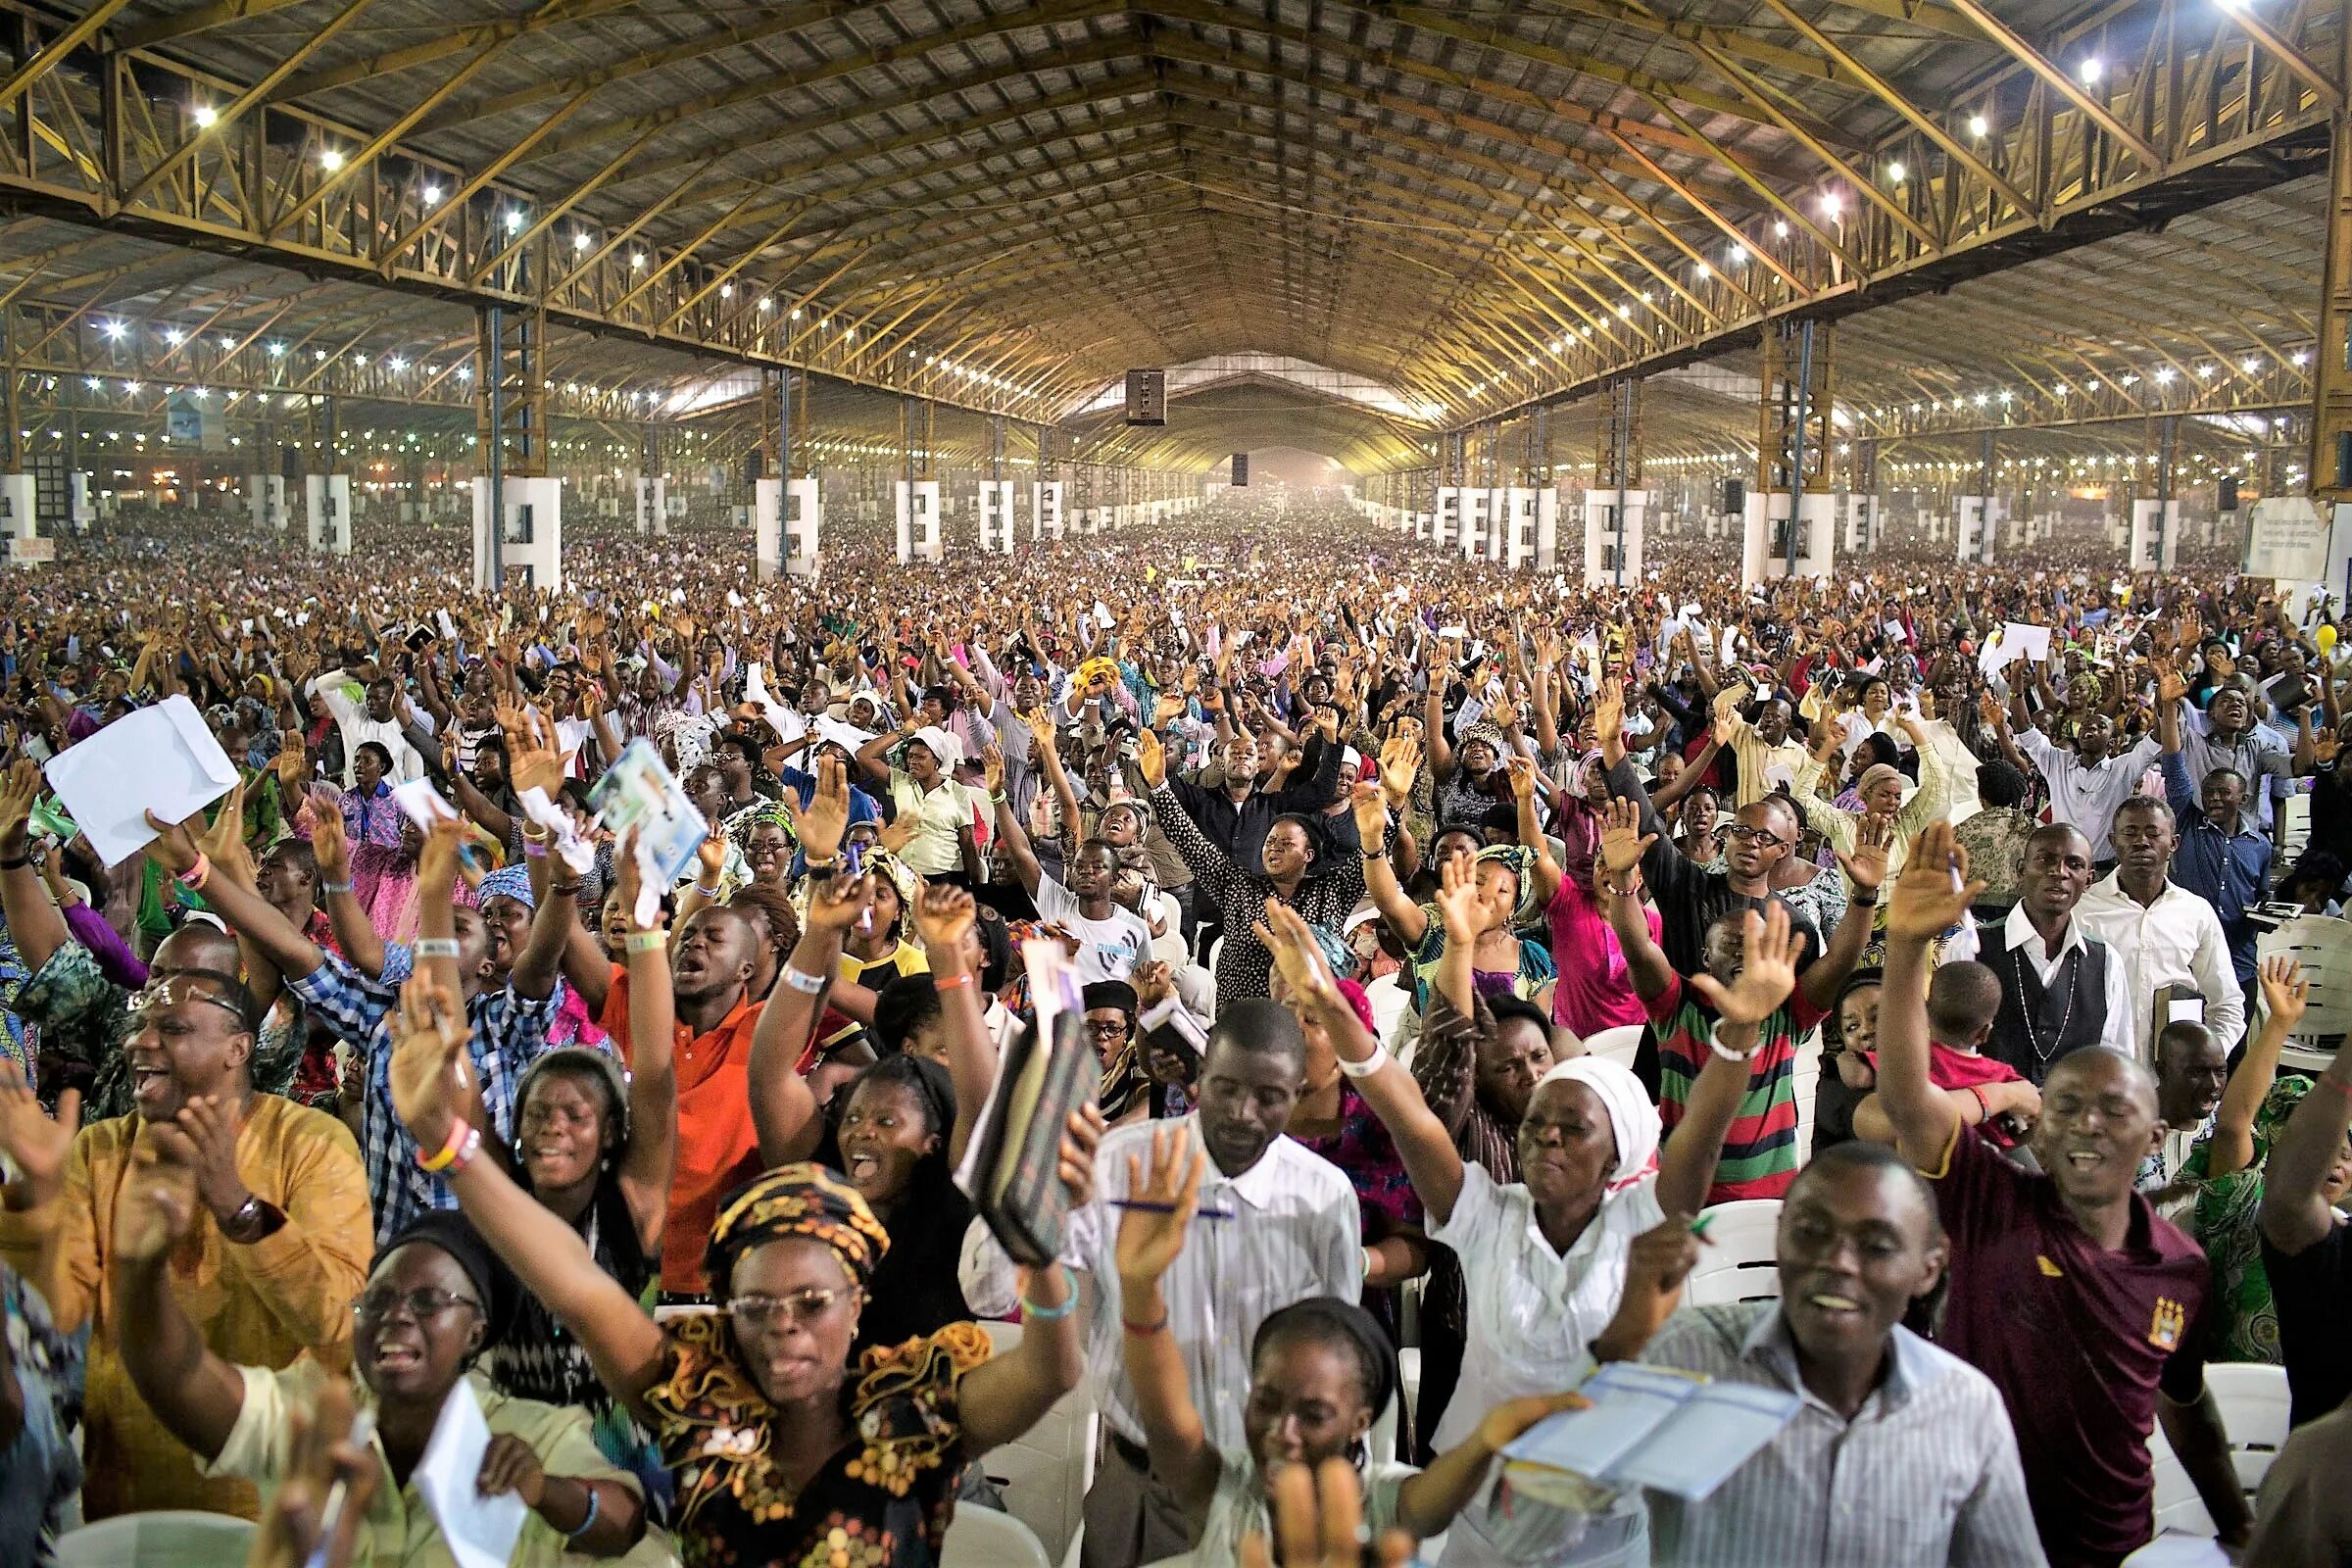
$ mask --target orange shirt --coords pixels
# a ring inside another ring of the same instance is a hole
[[[762,1170],[751,1107],[748,1073],[753,1039],[764,1003],[740,1002],[714,1029],[697,1037],[683,1021],[673,1026],[673,1050],[678,1088],[676,1155],[662,1251],[661,1281],[663,1292],[693,1294],[707,1289],[703,1262],[719,1199]],[[602,1020],[625,1061],[629,1057],[627,976],[616,967]]]

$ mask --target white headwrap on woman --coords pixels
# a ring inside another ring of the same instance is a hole
[[[1662,1130],[1660,1115],[1638,1077],[1629,1068],[1604,1057],[1584,1055],[1556,1064],[1539,1080],[1535,1093],[1555,1082],[1577,1082],[1588,1088],[1600,1102],[1612,1125],[1617,1152],[1617,1163],[1604,1183],[1604,1199],[1626,1190],[1654,1170]]]

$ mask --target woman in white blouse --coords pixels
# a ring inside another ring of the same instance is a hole
[[[1499,1188],[1478,1164],[1466,1163],[1407,1071],[1364,1032],[1321,966],[1311,936],[1293,910],[1269,904],[1273,948],[1296,996],[1331,994],[1337,1004],[1322,1006],[1343,1068],[1387,1126],[1426,1210],[1431,1238],[1453,1249],[1473,1285],[1461,1378],[1435,1439],[1440,1451],[1462,1445],[1488,1410],[1518,1397],[1565,1391],[1580,1377],[1589,1341],[1609,1323],[1622,1293],[1632,1241],[1670,1215],[1692,1216],[1700,1207],[1748,1079],[1746,1060],[1760,1045],[1758,1027],[1793,989],[1795,949],[1785,909],[1776,904],[1768,917],[1748,915],[1741,968],[1727,989],[1702,973],[1686,981],[1719,1015],[1711,1055],[1692,1088],[1684,1118],[1661,1152],[1659,1114],[1631,1071],[1599,1057],[1581,1056],[1557,1065],[1538,1083],[1519,1132],[1520,1182]],[[1518,1497],[1500,1507],[1490,1486],[1454,1521],[1442,1561],[1444,1568],[1616,1568],[1647,1561],[1646,1523],[1638,1495],[1591,1521]],[[1449,947],[1436,981],[1450,995],[1468,990],[1467,955]],[[1473,901],[1484,896],[1473,886],[1450,889],[1441,897]]]

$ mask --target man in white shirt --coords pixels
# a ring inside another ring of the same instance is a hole
[[[2013,713],[2020,725],[2014,741],[2048,783],[2051,819],[2079,828],[2089,842],[2094,865],[2114,859],[2109,837],[2112,818],[2161,753],[2160,741],[2152,731],[2127,754],[2110,756],[2114,738],[2113,723],[2103,711],[2089,710],[2078,721],[2075,748],[2071,753],[2052,744],[2038,729],[2023,722],[2022,698],[2012,695]]]
[[[2132,999],[2132,1052],[2152,1072],[2156,1065],[2155,1039],[2171,1015],[2158,1016],[2158,992],[2180,1000],[2191,993],[2202,999],[2202,1023],[2226,1054],[2244,1032],[2244,1004],[2220,918],[2210,902],[2170,882],[2166,872],[2177,840],[2172,808],[2159,798],[2136,796],[2125,802],[2114,817],[2113,840],[2119,858],[2115,871],[2086,891],[2076,914],[2091,933],[2107,942],[2123,961]]]
[[[359,746],[370,740],[381,745],[392,759],[391,782],[402,783],[423,776],[424,762],[409,741],[398,711],[401,702],[401,687],[391,676],[380,674],[366,685],[364,705],[353,701],[346,687],[352,681],[342,668],[334,668],[318,675],[307,690],[322,701],[337,723],[344,745],[345,763],[342,784],[348,789],[356,784],[354,766]]]
[[[1321,1294],[1355,1299],[1363,1284],[1363,1256],[1358,1201],[1346,1174],[1284,1134],[1304,1076],[1304,1040],[1289,1008],[1260,997],[1228,1004],[1210,1035],[1200,1067],[1197,1111],[1176,1124],[1198,1138],[1208,1158],[1196,1218],[1182,1251],[1161,1282],[1169,1332],[1184,1355],[1194,1399],[1212,1445],[1227,1449],[1247,1447],[1243,1410],[1251,1379],[1250,1347],[1260,1321],[1280,1307]],[[1159,1122],[1147,1121],[1112,1130],[1101,1143],[1093,1200],[1069,1217],[1061,1258],[1091,1278],[1086,1380],[1101,1408],[1108,1437],[1085,1505],[1084,1568],[1129,1568],[1189,1550],[1190,1531],[1182,1506],[1152,1476],[1124,1362],[1122,1301],[1113,1250],[1131,1155],[1143,1153]],[[960,1272],[967,1301],[975,1306],[1004,1295],[1004,1254],[994,1241],[967,1237]]]

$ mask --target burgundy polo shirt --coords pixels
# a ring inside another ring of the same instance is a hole
[[[1941,1171],[1928,1171],[1951,1244],[1950,1286],[1939,1343],[1985,1373],[1999,1390],[2012,1419],[2036,1527],[2052,1565],[2116,1564],[2151,1538],[2153,1490],[2148,1446],[2160,1382],[2177,1398],[2192,1401],[2203,1382],[2202,1361],[2193,1350],[2180,1356],[2208,1292],[2209,1270],[2203,1250],[2135,1193],[2126,1245],[2114,1252],[2101,1250],[2076,1225],[2048,1177],[2020,1170],[1963,1125]]]

